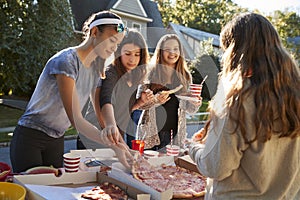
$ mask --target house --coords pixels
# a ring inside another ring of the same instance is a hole
[[[162,21],[161,15],[155,2],[150,0],[69,0],[71,5],[71,9],[74,16],[74,27],[75,31],[81,31],[84,21],[93,13],[98,12],[104,10],[109,10],[119,15],[124,23],[128,28],[134,28],[140,31],[143,35],[149,47],[149,51],[153,52],[158,41],[163,34],[165,34],[165,30]]]
[[[149,0],[69,0],[70,2],[72,12],[74,16],[74,30],[80,32],[84,21],[93,13],[105,10],[109,10],[119,15],[126,26],[130,28],[134,28],[140,31],[143,35],[149,47],[150,55],[154,52],[157,43],[161,36],[167,33],[174,33],[178,35],[183,45],[185,53],[186,59],[191,60],[195,59],[200,52],[199,45],[201,40],[206,40],[209,38],[213,38],[213,46],[217,51],[219,48],[219,36],[202,31],[194,29],[171,23],[166,29],[163,24],[161,15],[156,2]],[[216,89],[218,73],[218,69],[210,59],[206,59],[204,67],[198,70],[203,78],[206,75],[210,76],[205,83],[209,91],[210,98],[215,93]]]
[[[195,29],[172,23],[169,23],[168,30],[173,32],[178,35],[183,45],[185,53],[186,60],[194,60],[198,56],[202,55],[202,54],[206,55],[201,60],[201,65],[197,69],[201,76],[205,77],[207,74],[209,78],[205,81],[205,83],[208,89],[209,95],[211,97],[216,93],[219,69],[211,58],[201,51],[204,51],[200,47],[200,42],[206,40],[211,39],[213,48],[216,53],[220,54],[220,46],[219,35],[212,34],[210,33]]]

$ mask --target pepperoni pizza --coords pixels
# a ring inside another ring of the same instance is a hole
[[[132,172],[133,176],[138,180],[158,191],[161,192],[171,189],[173,190],[173,198],[181,199],[184,198],[193,198],[203,196],[205,193],[206,182],[206,178],[200,174],[186,169],[178,166],[172,166],[162,165],[158,167],[155,167],[148,162],[148,161],[141,157],[133,163]]]

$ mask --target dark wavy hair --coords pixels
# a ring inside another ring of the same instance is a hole
[[[300,135],[300,86],[299,67],[296,63],[284,48],[277,32],[273,26],[266,18],[261,15],[253,13],[244,13],[236,16],[223,28],[220,35],[221,47],[224,51],[222,59],[223,71],[221,72],[220,79],[225,79],[229,81],[228,91],[225,92],[225,107],[229,109],[229,117],[237,123],[236,129],[240,130],[247,144],[257,140],[265,142],[270,139],[273,134],[277,134],[281,137],[289,137],[293,138]],[[255,136],[251,140],[246,138],[246,125],[244,121],[246,113],[243,103],[249,96],[249,94],[253,94],[255,107],[253,118],[253,122],[256,127]],[[213,116],[216,108],[211,107],[211,115]],[[246,82],[250,83],[250,87],[245,88]],[[280,127],[274,125],[275,122],[280,124]]]

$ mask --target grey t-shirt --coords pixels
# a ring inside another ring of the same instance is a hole
[[[99,76],[99,70],[100,66],[95,62],[93,62],[91,67],[89,68],[84,67],[77,55],[75,47],[70,47],[59,52],[50,58],[40,76],[33,94],[28,104],[25,112],[19,120],[18,124],[27,127],[39,130],[44,132],[48,135],[55,138],[61,137],[71,124],[65,110],[60,96],[56,79],[55,74],[62,74],[74,79],[81,108],[82,109],[86,102],[93,88],[95,88],[97,84]]]

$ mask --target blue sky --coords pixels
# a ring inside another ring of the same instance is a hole
[[[273,11],[278,10],[284,11],[284,9],[288,7],[290,11],[291,10],[294,11],[299,14],[300,14],[300,0],[234,0],[232,1],[243,7],[251,9],[249,10],[257,9],[261,12],[268,14]]]

